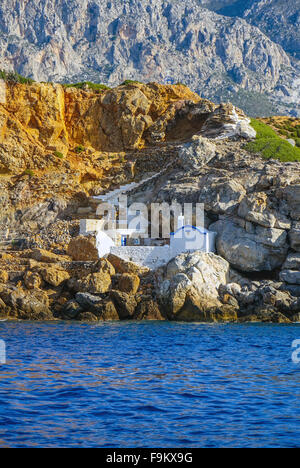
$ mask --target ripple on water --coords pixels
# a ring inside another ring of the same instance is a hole
[[[58,323],[21,323],[1,322],[0,327],[0,339],[6,340],[8,364],[0,367],[0,447],[77,447],[233,447],[296,447],[300,445],[299,376],[300,367],[291,363],[291,342],[300,338],[300,325],[214,325],[167,323],[106,323],[100,324]]]

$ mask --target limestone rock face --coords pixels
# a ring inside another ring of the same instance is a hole
[[[286,187],[283,191],[283,195],[285,199],[286,199],[290,209],[290,214],[291,218],[297,221],[300,221],[300,184],[298,185],[293,185]]]
[[[216,146],[207,139],[200,136],[194,136],[191,142],[187,143],[183,145],[179,152],[179,159],[181,164],[184,169],[191,170],[195,170],[199,169],[214,158],[216,153]]]
[[[0,104],[0,169],[2,174],[21,174],[27,171],[32,178],[36,171],[44,171],[50,167],[59,171],[60,166],[68,166],[69,153],[79,147],[83,150],[102,151],[121,151],[138,148],[144,146],[147,130],[163,117],[167,125],[172,116],[166,111],[180,102],[198,103],[202,99],[183,85],[165,86],[153,83],[147,85],[136,83],[104,91],[100,94],[74,88],[65,88],[59,84],[41,83],[27,84],[5,83],[5,99]],[[103,170],[100,164],[94,164],[92,169],[86,161],[70,159],[76,170],[82,170],[87,178],[86,170],[90,177],[101,177]],[[45,208],[40,204],[39,211]],[[28,197],[28,185],[26,192]],[[25,188],[23,182],[23,193]]]
[[[206,254],[202,252],[195,252],[192,254],[183,254],[170,261],[166,268],[165,275],[165,281],[161,284],[160,293],[160,301],[162,305],[167,312],[168,318],[189,321],[205,321],[212,322],[217,320],[217,316],[222,313],[222,304],[219,299],[219,294],[218,290],[221,284],[227,284],[229,275],[229,265],[227,261],[213,254]],[[234,317],[237,318],[236,311],[231,314],[228,307],[227,319],[231,321]],[[226,321],[224,313],[223,318]]]
[[[230,180],[224,177],[210,181],[208,180],[201,190],[199,194],[198,202],[204,204],[204,209],[217,214],[221,214],[233,212],[239,205],[239,204],[244,197],[246,192],[243,186],[235,180]]]
[[[292,0],[286,0],[284,3],[280,0],[274,0],[270,3],[259,0],[221,0],[217,2],[214,0],[201,0],[201,3],[211,10],[221,12],[230,16],[237,16],[245,18],[248,22],[259,27],[261,31],[265,32],[271,39],[282,45],[285,50],[291,54],[300,58],[300,35],[298,27],[299,25],[299,5]]]
[[[280,46],[273,42],[257,28],[238,18],[230,18],[218,15],[201,7],[206,5],[194,0],[184,0],[174,3],[169,0],[131,1],[121,10],[119,0],[96,0],[92,3],[80,0],[48,2],[44,0],[24,4],[23,0],[16,0],[12,9],[10,0],[2,0],[0,11],[0,32],[9,39],[0,44],[0,59],[2,66],[10,68],[10,64],[16,64],[17,71],[26,76],[31,75],[39,81],[76,82],[87,80],[116,85],[129,78],[147,82],[171,80],[191,85],[209,97],[222,90],[231,92],[235,96],[241,88],[257,93],[265,93],[270,100],[280,102],[298,101],[294,64]],[[138,128],[144,126],[142,118],[137,116],[135,120]],[[124,118],[124,136],[127,141],[126,122]],[[259,100],[254,96],[252,103],[259,104]],[[41,29],[40,24],[46,25]]]
[[[238,215],[242,218],[255,223],[264,227],[276,228],[283,229],[291,229],[291,220],[277,209],[274,209],[274,205],[268,197],[266,193],[260,192],[261,193],[249,194],[248,196],[244,197],[239,206]]]
[[[248,272],[263,271],[271,271],[276,268],[281,267],[287,255],[288,249],[287,236],[286,231],[278,229],[269,229],[251,225],[248,230],[229,220],[223,220],[216,223],[211,226],[211,230],[218,232],[217,241],[217,252],[223,257],[234,267],[242,271]]]
[[[201,130],[201,133],[209,138],[214,138],[221,139],[231,137],[241,137],[250,140],[256,138],[256,131],[251,127],[249,118],[244,113],[244,112],[234,106],[230,103],[226,104],[222,104],[213,111],[205,122]]]
[[[289,232],[289,238],[291,246],[295,251],[300,252],[300,223],[294,223],[292,228]]]
[[[286,282],[287,283],[296,285],[300,285],[300,273],[298,269],[298,271],[288,270],[283,270],[280,274],[280,276],[281,280]]]

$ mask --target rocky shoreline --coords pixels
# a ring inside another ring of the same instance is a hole
[[[291,323],[300,321],[300,290],[291,290],[286,283],[268,280],[254,281],[242,276],[230,267],[229,263],[221,257],[214,254],[206,254],[199,251],[178,256],[162,268],[152,271],[112,255],[107,258],[96,261],[78,262],[65,255],[59,255],[40,249],[14,254],[2,254],[0,278],[0,318],[11,320],[73,320],[77,321],[160,320],[213,323],[218,322],[242,323],[253,322]]]
[[[0,108],[2,134],[0,144],[0,230],[1,238],[0,261],[0,314],[2,319],[21,320],[170,320],[208,322],[251,322],[256,321],[282,323],[299,322],[300,315],[300,163],[265,159],[247,150],[247,140],[255,138],[255,133],[244,113],[230,104],[216,105],[198,96],[182,85],[168,86],[135,83],[96,94],[91,90],[65,89],[58,85],[43,84],[23,85],[8,85],[6,101]],[[180,255],[163,267],[152,271],[113,256],[99,260],[94,238],[78,237],[80,219],[95,218],[94,195],[104,194],[125,184],[145,180],[129,193],[128,203],[203,203],[205,211],[205,227],[217,233],[216,255],[197,252]]]

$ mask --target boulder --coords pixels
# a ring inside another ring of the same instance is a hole
[[[103,301],[96,314],[101,321],[116,321],[120,320],[116,308],[114,304],[111,300],[108,299]]]
[[[208,139],[198,135],[195,135],[192,139],[192,141],[182,145],[178,155],[180,163],[184,170],[194,170],[196,171],[200,169],[215,157],[216,153],[216,146],[208,140]]]
[[[270,309],[266,309],[262,308],[261,310],[258,310],[254,313],[249,314],[242,317],[239,317],[238,321],[241,323],[253,322],[266,323],[291,323],[290,319],[288,318],[283,314],[279,312],[275,312],[272,308]]]
[[[105,258],[101,259],[97,262],[96,263],[93,269],[93,272],[97,273],[98,272],[108,273],[111,276],[115,275],[115,270],[114,266],[106,259]]]
[[[95,261],[95,262],[99,260],[99,256],[98,251],[96,245],[96,240],[94,236],[79,236],[73,239],[72,239],[68,246],[67,252],[70,257],[75,261]]]
[[[159,294],[160,301],[167,313],[168,318],[172,318],[181,310],[185,303],[187,292],[193,287],[192,283],[189,279],[185,274],[181,273],[176,275],[170,280],[166,280],[162,283]]]
[[[291,270],[282,270],[280,274],[280,280],[293,285],[300,285],[300,272],[298,269],[297,271]]]
[[[239,205],[241,201],[246,195],[246,191],[240,183],[226,177],[217,177],[213,176],[207,178],[202,184],[198,199],[198,203],[203,203],[205,210],[217,214],[233,213]]]
[[[295,223],[292,228],[289,232],[289,239],[291,247],[291,248],[297,252],[300,252],[300,223]]]
[[[162,313],[158,304],[158,303],[150,299],[146,300],[143,300],[139,303],[137,307],[134,315],[134,319],[138,321],[147,320],[160,321],[165,320],[165,318]]]
[[[67,302],[63,308],[62,313],[62,318],[70,320],[72,320],[76,319],[79,314],[80,313],[84,310],[83,309],[76,300],[72,300],[68,302]]]
[[[81,311],[88,311],[93,313],[99,320],[104,321],[112,321],[119,320],[119,316],[116,310],[114,303],[108,298],[102,299],[101,297],[86,293],[77,293],[75,299],[76,297],[76,303],[80,306]]]
[[[109,254],[107,258],[107,259],[113,266],[118,274],[128,273],[129,274],[134,274],[140,276],[147,274],[150,270],[146,267],[142,267],[139,265],[129,261],[124,260],[117,256],[112,254]]]
[[[28,296],[23,290],[15,288],[2,290],[0,293],[1,300],[5,303],[9,317],[25,320],[53,320],[53,315],[49,308],[49,299],[46,293],[40,290],[30,292]]]
[[[219,285],[228,283],[229,271],[229,265],[227,261],[213,254],[207,254],[199,251],[194,253],[182,254],[171,260],[165,269],[165,280],[162,282],[159,294],[159,300],[162,307],[169,319],[173,320],[198,321],[216,321],[218,315],[222,313],[222,307],[226,307],[219,301]],[[230,314],[228,305],[227,304],[228,320],[233,320],[236,316],[236,310],[232,306]]]
[[[248,272],[267,271],[271,271],[279,267],[281,267],[286,258],[288,250],[287,236],[286,231],[277,229],[269,229],[249,224],[247,227],[248,231],[236,223],[230,220],[221,220],[210,226],[210,230],[214,231],[218,233],[216,245],[218,254],[225,258],[231,265],[241,271]]]
[[[286,187],[282,190],[283,197],[287,202],[290,209],[290,215],[293,220],[299,221],[300,219],[300,185],[290,185]]]
[[[140,283],[140,279],[137,275],[126,273],[125,273],[120,276],[118,284],[118,289],[122,292],[124,292],[128,294],[135,295],[139,288]]]
[[[5,319],[7,318],[9,314],[9,310],[8,308],[2,299],[0,297],[0,319]]]
[[[283,229],[291,229],[291,220],[288,218],[278,210],[277,211],[273,209],[271,201],[268,197],[266,193],[262,192],[256,192],[258,193],[251,194],[244,197],[239,206],[238,211],[238,215],[248,221],[253,222],[264,227],[276,228]]]
[[[70,276],[68,272],[61,268],[52,266],[52,267],[43,268],[39,271],[43,279],[49,284],[55,287],[59,286],[70,278]]]
[[[218,298],[219,294],[218,290],[220,285],[228,282],[230,267],[228,262],[222,258],[212,253],[205,253],[197,250],[196,252],[179,255],[169,262],[166,268],[166,278],[171,281],[179,274],[184,274],[186,278],[182,277],[187,288],[190,283],[198,290],[201,295]]]
[[[300,253],[292,253],[290,254],[289,254],[282,268],[285,270],[299,270],[300,272]]]
[[[47,263],[58,263],[64,261],[70,261],[70,257],[65,256],[61,256],[53,253],[46,250],[40,249],[34,249],[31,253],[31,258],[38,262]]]
[[[210,323],[215,322],[233,322],[237,320],[237,311],[234,307],[224,306],[217,300],[212,298],[201,297],[195,289],[191,289],[187,293],[184,305],[176,315],[176,320],[190,322],[188,321],[197,322],[206,322]]]
[[[80,312],[77,317],[77,320],[83,322],[97,322],[98,320],[98,318],[91,312]]]
[[[256,136],[256,132],[250,124],[250,119],[244,114],[245,113],[230,103],[221,103],[210,115],[204,124],[201,130],[201,134],[202,134],[209,138],[223,139],[230,137],[241,137],[247,139],[254,139]]]
[[[7,283],[9,279],[9,275],[7,271],[3,270],[0,270],[0,283],[6,284]]]
[[[134,297],[123,292],[112,290],[110,294],[110,296],[115,306],[120,319],[123,320],[129,319],[133,317],[134,315],[135,310],[137,306],[137,303]]]
[[[101,297],[93,295],[89,293],[78,292],[75,297],[77,303],[85,310],[94,310],[98,309],[101,305],[102,301]]]
[[[105,272],[99,271],[101,272],[88,274],[88,275],[79,279],[72,278],[68,283],[68,287],[72,290],[78,292],[85,292],[93,294],[99,294],[108,292],[111,286],[111,278],[109,274]]]
[[[43,281],[39,273],[37,272],[26,271],[24,277],[24,283],[27,288],[27,289],[31,290],[32,289],[39,289],[42,285]]]

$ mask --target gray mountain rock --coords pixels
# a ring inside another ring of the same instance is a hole
[[[26,2],[15,0],[2,0],[0,7],[0,68],[15,69],[20,73],[41,80],[67,82],[87,80],[115,85],[127,79],[166,82],[183,82],[208,98],[229,99],[252,114],[284,113],[289,112],[296,114],[300,112],[299,101],[299,87],[297,69],[283,49],[273,42],[258,29],[242,19],[222,16],[201,7],[197,0],[184,0],[173,2],[169,0],[133,0],[129,2],[117,0],[56,0],[52,3],[45,0]]]
[[[300,58],[300,0],[199,0],[200,4],[221,14],[236,17],[236,16],[245,18],[250,23],[257,26],[275,42],[281,44],[285,51]]]

